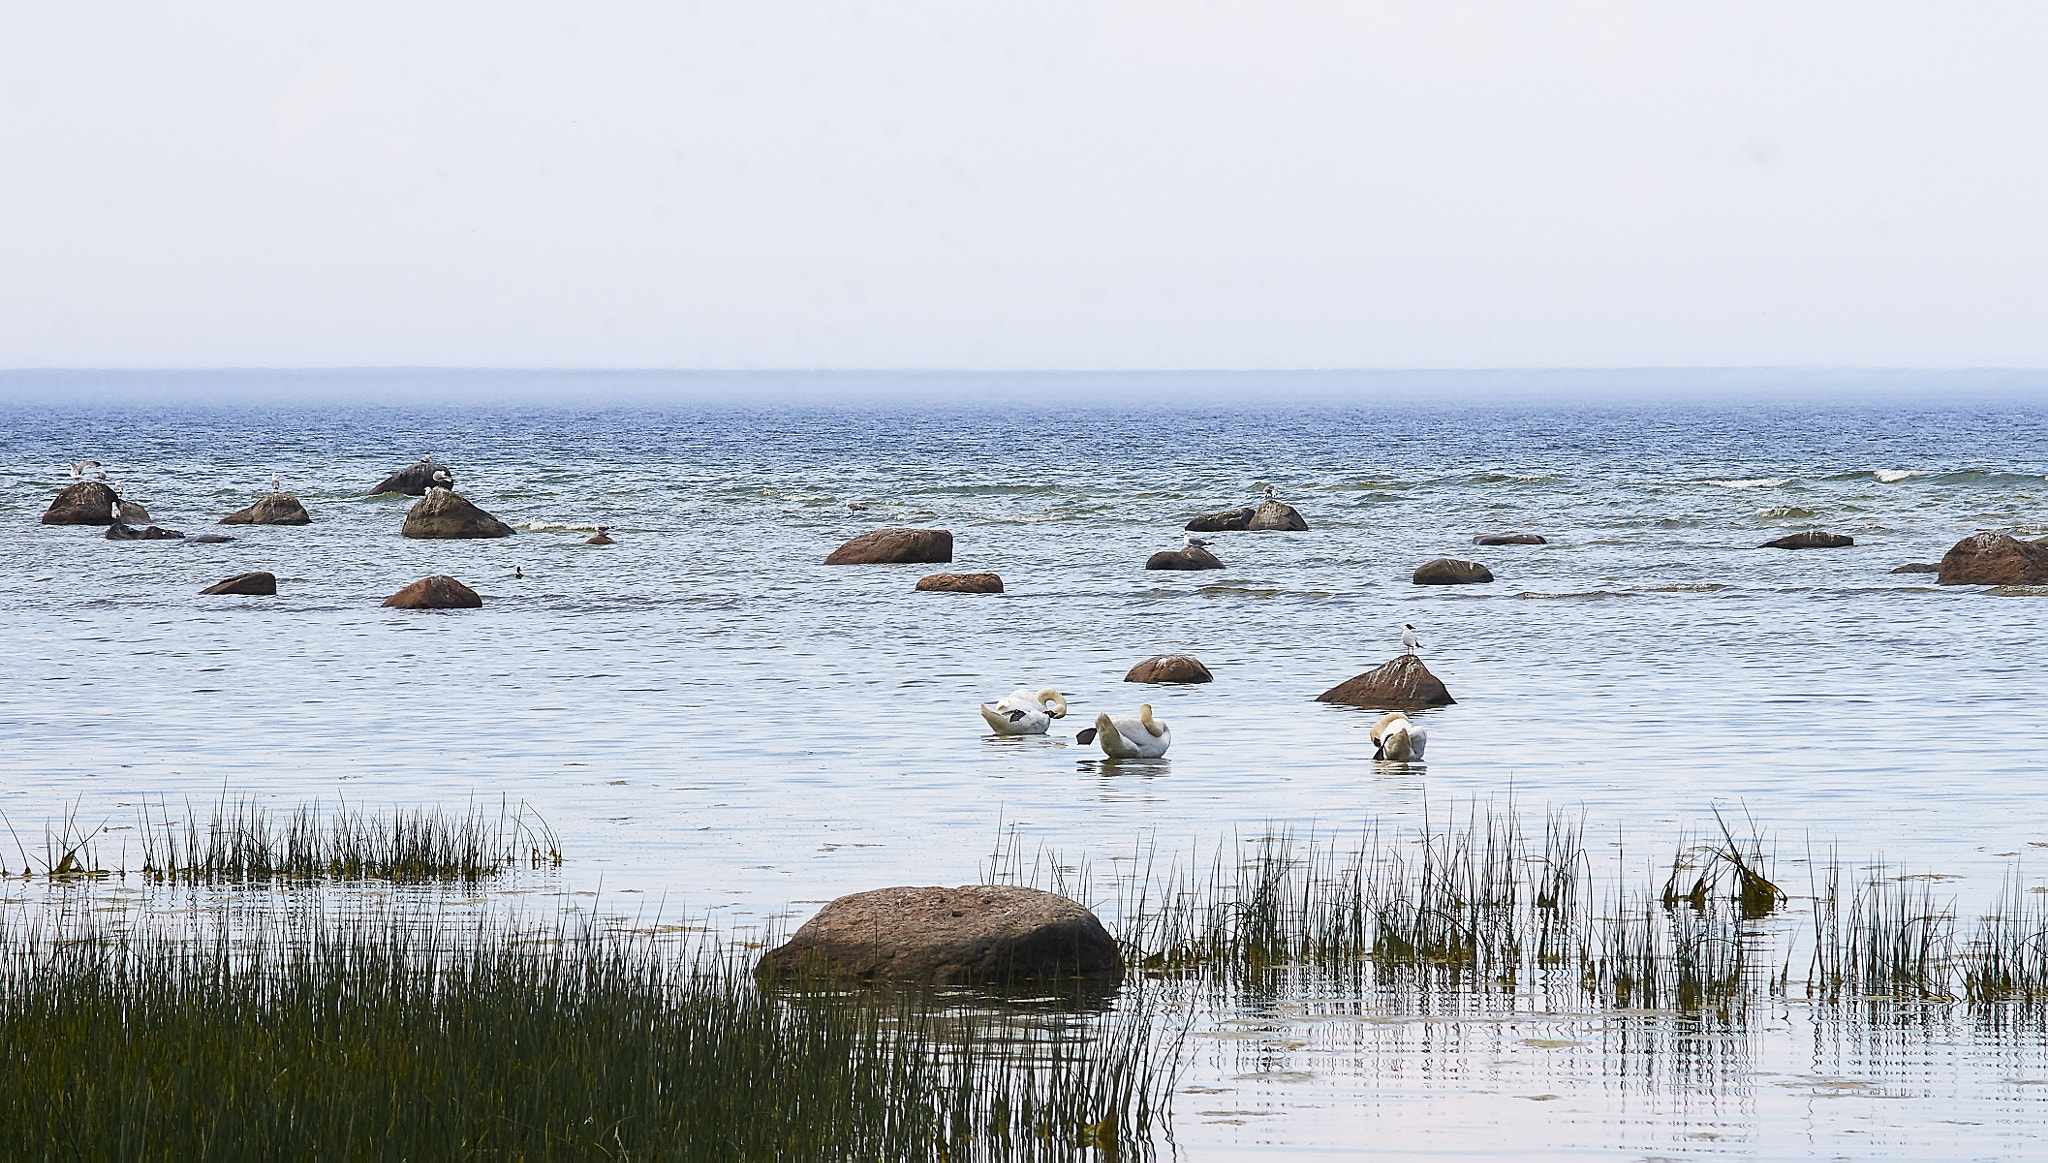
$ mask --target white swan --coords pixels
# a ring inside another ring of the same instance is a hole
[[[1398,762],[1420,761],[1423,757],[1428,733],[1399,712],[1391,712],[1382,716],[1371,729],[1370,736],[1375,746],[1374,759]]]
[[[993,708],[984,703],[979,705],[979,710],[993,732],[1005,736],[1045,734],[1052,720],[1064,717],[1068,710],[1067,702],[1057,690],[1047,687],[1035,693],[1021,687],[997,702]]]
[[[1171,735],[1167,725],[1154,719],[1151,705],[1144,704],[1137,717],[1112,717],[1106,713],[1098,715],[1095,726],[1078,732],[1075,739],[1081,743],[1097,742],[1108,756],[1115,759],[1156,758],[1164,755],[1171,743]]]

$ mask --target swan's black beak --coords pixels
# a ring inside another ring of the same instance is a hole
[[[1375,741],[1375,750],[1373,758],[1377,761],[1382,761],[1385,759],[1384,752],[1384,748],[1382,743]]]
[[[1025,716],[1025,712],[1021,710],[1013,710],[1008,713],[1009,720],[1014,723],[1022,720]]]
[[[1084,744],[1092,743],[1095,739],[1098,733],[1097,729],[1093,727],[1083,729],[1077,733],[1076,738],[1077,742]]]

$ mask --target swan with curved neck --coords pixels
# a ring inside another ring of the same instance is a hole
[[[999,700],[993,707],[981,703],[978,709],[994,734],[1005,736],[1045,734],[1053,720],[1064,717],[1069,707],[1061,693],[1052,688],[1044,688],[1035,693],[1022,687]]]
[[[1419,761],[1423,758],[1428,733],[1400,712],[1391,712],[1382,716],[1371,729],[1370,736],[1375,746],[1374,759],[1397,762]]]
[[[1082,744],[1097,742],[1108,757],[1116,759],[1156,758],[1164,755],[1171,743],[1170,731],[1166,724],[1154,718],[1151,705],[1143,704],[1137,717],[1098,715],[1095,726],[1078,732],[1075,739]]]

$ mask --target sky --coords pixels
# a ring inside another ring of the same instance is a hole
[[[1688,0],[897,3],[409,3],[12,3],[0,8],[0,368],[307,367],[1157,369],[1691,367],[2048,368],[2048,4]]]

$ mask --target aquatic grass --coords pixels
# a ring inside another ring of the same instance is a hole
[[[268,879],[386,880],[401,883],[480,880],[508,869],[560,866],[560,842],[546,822],[522,803],[515,809],[503,801],[494,817],[472,804],[459,816],[431,807],[374,812],[344,803],[328,813],[316,802],[275,813],[250,798],[218,802],[204,824],[190,808],[175,822],[161,800],[153,817],[145,800],[138,829],[143,877],[154,881],[196,883],[244,883]]]
[[[120,932],[100,926],[91,913],[10,915],[0,932],[0,1119],[0,1155],[17,1159],[532,1158],[894,1159],[1148,1157],[1164,1131],[1179,1046],[1143,982],[1106,1008],[1047,1001],[1029,1007],[981,997],[757,990],[740,949],[710,941],[686,946],[561,918],[535,926],[505,917],[448,925],[430,911],[334,914],[300,899],[316,889],[277,894],[291,903],[186,928]]]
[[[1962,980],[1965,997],[1979,1005],[2014,1002],[2034,1006],[2048,1001],[2048,894],[2026,888],[2016,869],[2005,880],[1990,912],[1980,917],[1977,931],[1966,947]]]
[[[1831,859],[1823,872],[1814,899],[1815,948],[1807,992],[1826,1001],[1889,999],[1944,1000],[1952,998],[1952,983],[1960,966],[1955,956],[1953,905],[1937,905],[1929,879],[1894,874],[1881,860],[1863,870],[1870,875],[1846,891],[1840,861]]]

